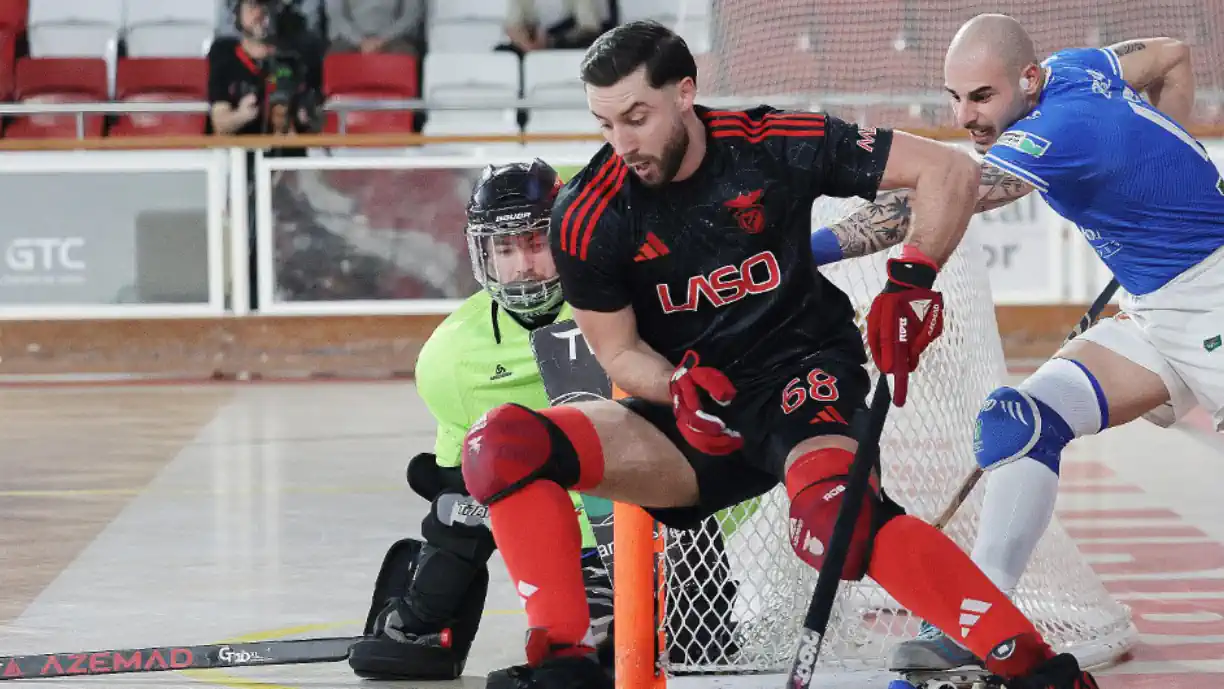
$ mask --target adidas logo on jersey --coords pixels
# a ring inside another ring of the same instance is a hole
[[[639,249],[634,259],[635,262],[642,262],[668,255],[670,252],[667,246],[652,232],[648,232],[645,241]]]
[[[837,423],[846,425],[847,423],[843,416],[833,407],[827,406],[813,417],[808,424],[831,423]]]

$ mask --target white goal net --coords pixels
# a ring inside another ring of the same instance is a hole
[[[1195,124],[1224,122],[1224,10],[1219,3],[1200,0],[1164,0],[1156,3],[1137,0],[996,0],[992,2],[970,0],[670,0],[677,5],[676,29],[701,56],[698,86],[702,96],[776,96],[782,93],[810,97],[823,109],[861,123],[911,127],[953,125],[942,79],[944,51],[958,26],[980,12],[1001,12],[1017,18],[1032,36],[1039,59],[1064,48],[1106,46],[1126,40],[1159,36],[1174,37],[1190,46],[1197,93]],[[671,4],[666,0],[629,0],[633,3]]]
[[[692,629],[692,625],[710,624],[696,615],[660,615],[655,621],[666,642],[658,661],[668,676],[702,673],[754,675],[788,672],[817,573],[798,560],[789,543],[787,498],[781,487],[757,501],[722,515],[721,524],[734,592],[686,579],[687,567],[673,563],[718,559],[708,539],[683,539],[664,533],[666,556],[660,556],[663,591],[680,592],[665,607],[691,606],[701,596],[723,597],[697,607],[731,607],[733,622],[723,629]],[[1002,383],[1005,371],[983,252],[969,236],[939,276],[935,287],[944,294],[947,312],[944,334],[924,353],[918,370],[911,376],[907,404],[890,410],[880,446],[885,490],[912,514],[930,522],[943,510],[975,463],[972,446],[977,409],[990,391]],[[1128,649],[1136,637],[1127,608],[1113,601],[1055,518],[1013,598],[1056,649],[1074,652],[1088,667],[1110,661]],[[889,649],[916,634],[920,624],[869,579],[842,584],[819,661],[818,672],[849,677],[885,670]],[[869,304],[882,288],[886,253],[821,268],[827,277],[853,298],[861,327]],[[973,547],[986,480],[982,481],[945,530],[965,551]],[[734,639],[733,653],[712,653],[695,662],[676,657],[670,640],[695,638]],[[840,218],[861,200],[821,199],[814,212],[821,224]],[[732,685],[703,676],[700,686],[775,686],[776,679],[758,677]],[[684,686],[693,680],[668,680],[668,685]],[[838,686],[827,679],[813,686]]]

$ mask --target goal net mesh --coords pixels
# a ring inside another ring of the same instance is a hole
[[[914,126],[944,126],[952,124],[942,81],[943,54],[958,25],[980,12],[1002,12],[1018,18],[1032,35],[1039,58],[1068,47],[1105,46],[1124,40],[1167,35],[1191,45],[1198,96],[1197,123],[1224,122],[1220,105],[1224,79],[1224,4],[1189,0],[1146,2],[1138,0],[1067,0],[1036,2],[1029,0],[840,0],[832,3],[804,0],[676,0],[678,6],[677,29],[701,57],[699,87],[703,96],[819,95],[819,105],[830,112],[862,123]]]
[[[718,521],[731,576],[737,582],[733,590],[686,578],[686,562],[719,560],[716,544],[709,539],[683,538],[664,529],[660,563],[666,610],[730,608],[732,623],[714,623],[695,614],[662,614],[657,622],[665,639],[732,639],[737,649],[728,654],[717,650],[702,658],[681,658],[669,647],[659,657],[668,674],[699,672],[780,673],[789,669],[817,573],[796,558],[789,541],[788,502],[782,488],[712,519]],[[944,334],[924,353],[919,369],[911,375],[907,404],[891,410],[881,438],[884,489],[911,514],[930,522],[943,510],[967,474],[976,466],[973,453],[974,421],[980,403],[1004,380],[1005,370],[982,248],[968,237],[941,273],[935,287],[944,294],[947,312]],[[1135,639],[1128,609],[1113,601],[1055,518],[1014,594],[1014,599],[1056,649],[1074,652],[1086,665],[1096,665],[1122,654]],[[921,621],[909,615],[870,579],[842,584],[817,666],[821,673],[884,669],[892,646],[917,634]],[[823,267],[822,272],[853,299],[861,328],[872,299],[883,287],[884,264],[889,252]],[[973,547],[987,476],[982,480],[945,530],[966,551]],[[861,200],[821,199],[813,210],[816,220],[825,224],[843,216]],[[693,628],[713,624],[717,629]]]

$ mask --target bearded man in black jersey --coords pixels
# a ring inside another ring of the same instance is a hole
[[[764,106],[745,111],[708,109],[695,104],[697,68],[684,41],[656,22],[633,22],[613,29],[593,43],[581,67],[589,104],[608,144],[560,191],[549,230],[552,253],[577,322],[600,364],[630,399],[580,403],[537,412],[514,404],[497,407],[472,426],[464,444],[465,486],[489,508],[493,534],[528,615],[527,664],[490,674],[488,689],[563,689],[610,686],[592,655],[580,562],[580,538],[567,489],[643,506],[659,521],[674,528],[692,528],[716,512],[784,484],[790,499],[791,539],[796,555],[815,568],[821,567],[856,446],[847,423],[864,405],[869,386],[864,347],[847,296],[813,271],[809,240],[812,203],[821,195],[872,199],[883,188],[912,188],[913,221],[904,252],[888,264],[888,283],[869,314],[868,339],[878,368],[897,377],[897,404],[904,404],[905,377],[917,365],[919,353],[942,331],[942,299],[932,288],[937,272],[965,231],[976,201],[979,169],[974,159],[950,146],[891,130],[860,127],[823,114],[782,112]],[[912,613],[930,621],[968,647],[1013,689],[1079,689],[1096,685],[1069,655],[1056,656],[1032,625],[953,542],[888,499],[875,476],[860,513],[842,577],[852,580],[869,575]]]

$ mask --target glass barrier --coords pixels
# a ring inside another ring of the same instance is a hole
[[[6,215],[0,226],[0,318],[92,318],[222,315],[225,311],[225,266],[222,213],[226,205],[227,152],[223,151],[157,152],[97,152],[81,153],[29,153],[5,155],[0,172],[0,206]]]
[[[475,282],[464,237],[465,206],[484,166],[531,158],[520,155],[501,159],[479,156],[360,158],[266,158],[257,163],[256,272],[261,313],[325,314],[330,313],[446,313],[480,287]],[[550,160],[559,169],[579,167],[585,160]]]
[[[482,168],[488,164],[530,159],[535,156],[529,146],[513,157],[419,155],[381,158],[266,158],[256,166],[259,309],[265,313],[446,313],[476,289],[463,236],[464,207]],[[1066,299],[1066,240],[1062,221],[1036,193],[1009,206],[975,216],[969,230],[986,262],[996,304],[1055,303]],[[566,176],[581,168],[586,158],[545,157]],[[829,212],[814,207],[814,225],[830,221]]]

